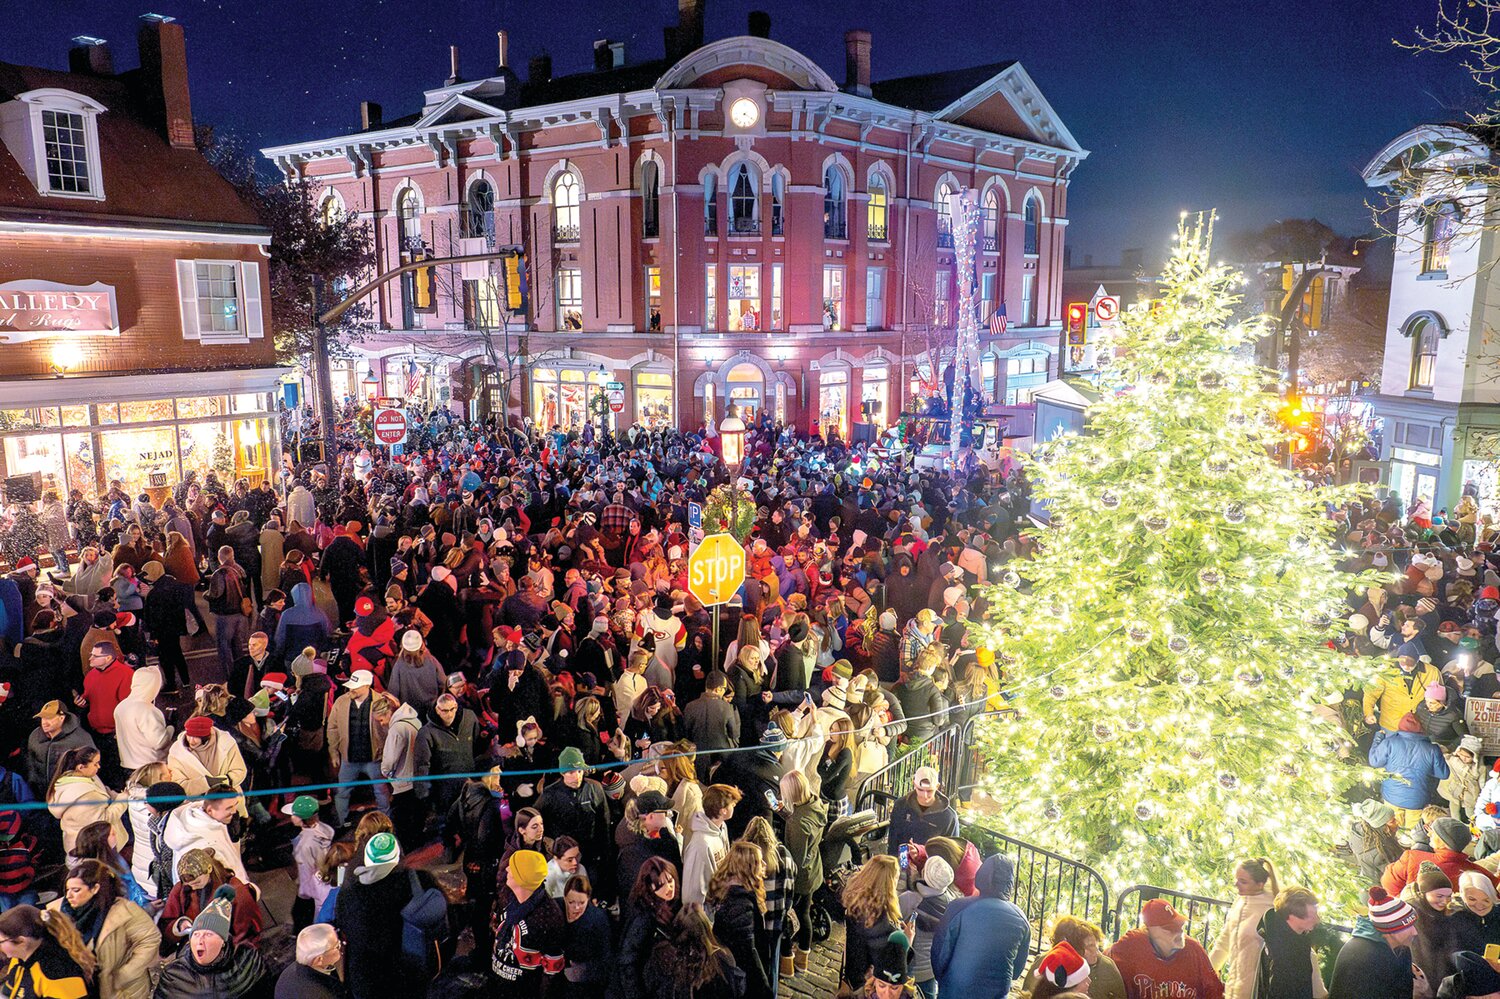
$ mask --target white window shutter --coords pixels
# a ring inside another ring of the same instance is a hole
[[[180,308],[183,336],[185,340],[200,340],[198,324],[198,307],[196,285],[195,262],[190,260],[176,260]]]
[[[258,261],[241,262],[241,279],[244,308],[242,331],[247,339],[262,339],[264,335],[264,322]]]

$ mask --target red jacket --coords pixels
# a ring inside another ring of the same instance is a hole
[[[1138,928],[1129,931],[1108,950],[1108,956],[1115,962],[1124,981],[1128,999],[1223,999],[1225,990],[1206,953],[1198,942],[1190,938],[1186,939],[1184,948],[1167,960],[1162,960],[1153,948],[1146,930]]]
[[[1382,885],[1393,898],[1408,884],[1415,881],[1422,861],[1430,861],[1439,867],[1450,880],[1453,887],[1457,890],[1460,875],[1466,871],[1475,871],[1490,879],[1493,885],[1498,883],[1494,874],[1474,863],[1464,854],[1445,848],[1441,848],[1433,852],[1413,850],[1408,850],[1386,867],[1381,879]]]
[[[105,669],[90,669],[83,678],[83,694],[87,701],[87,720],[91,730],[102,735],[112,735],[115,731],[114,713],[116,708],[130,693],[134,673],[131,667],[120,659],[115,659]]]

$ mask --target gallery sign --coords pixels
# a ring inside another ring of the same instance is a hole
[[[42,280],[20,280],[0,283],[0,343],[19,343],[44,337],[74,334],[118,336],[120,331],[115,287],[96,282],[90,285],[72,285]]]

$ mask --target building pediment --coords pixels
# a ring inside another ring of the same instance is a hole
[[[451,97],[443,103],[426,114],[413,126],[416,130],[420,130],[467,122],[504,117],[503,110],[463,94],[458,94]]]
[[[1429,124],[1417,127],[1395,138],[1380,151],[1361,172],[1367,186],[1382,187],[1397,182],[1413,180],[1424,171],[1459,172],[1466,166],[1490,164],[1495,153],[1482,138],[1458,126]]]
[[[1024,138],[1077,152],[1083,150],[1020,63],[1012,63],[979,86],[971,90],[935,114],[936,119],[961,124],[984,131]]]
[[[823,70],[806,57],[791,48],[769,39],[749,36],[727,38],[699,48],[673,65],[656,83],[658,90],[689,88],[700,79],[733,66],[748,66],[772,71],[784,77],[798,89],[831,92],[836,92],[840,89]]]

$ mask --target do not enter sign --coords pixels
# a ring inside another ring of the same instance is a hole
[[[398,409],[377,409],[373,415],[372,425],[375,438],[380,444],[393,445],[403,443],[407,433],[407,420],[405,412]]]
[[[744,583],[746,562],[744,549],[730,534],[722,533],[707,537],[693,551],[689,559],[688,572],[689,589],[705,607],[727,603]]]

